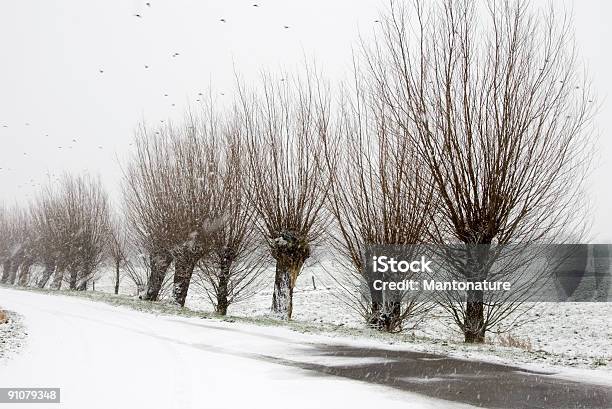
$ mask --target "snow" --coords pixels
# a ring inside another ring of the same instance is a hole
[[[13,356],[18,352],[26,341],[27,334],[23,324],[23,318],[18,314],[12,311],[3,311],[6,313],[8,320],[6,323],[0,324],[0,359]]]
[[[0,384],[4,387],[61,387],[62,408],[146,407],[151,408],[263,408],[286,407],[296,408],[351,407],[422,408],[467,407],[392,389],[337,377],[327,376],[277,363],[282,360],[292,363],[318,363],[324,358],[312,356],[314,342],[334,343],[340,340],[319,335],[302,334],[280,327],[263,327],[246,324],[149,314],[74,297],[59,296],[0,288],[1,307],[21,313],[28,330],[28,341],[17,356],[0,361]],[[325,358],[330,365],[351,365],[345,358]],[[35,404],[34,408],[45,408],[45,404]]]

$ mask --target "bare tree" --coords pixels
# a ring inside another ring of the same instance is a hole
[[[208,144],[209,156],[209,163],[213,177],[209,180],[210,189],[215,191],[214,196],[219,199],[224,215],[217,231],[214,232],[211,238],[209,254],[199,262],[198,281],[201,288],[205,291],[218,314],[225,315],[230,304],[241,301],[253,295],[264,267],[265,255],[261,250],[263,243],[255,227],[255,213],[247,198],[248,193],[245,188],[246,166],[245,146],[240,133],[241,127],[236,114],[224,119],[222,138],[210,140]]]
[[[198,262],[210,249],[209,243],[211,235],[218,229],[221,218],[221,204],[210,188],[211,180],[215,178],[214,166],[207,145],[219,135],[218,120],[211,108],[202,117],[188,116],[183,127],[166,126],[150,133],[143,125],[136,139],[137,152],[126,173],[124,188],[126,206],[130,222],[140,238],[142,245],[150,254],[151,272],[144,299],[157,300],[168,267],[174,260],[174,278],[173,299],[178,304],[184,306],[194,268]]]
[[[2,266],[2,274],[0,277],[0,282],[5,283],[8,281],[8,277],[10,269],[10,232],[10,216],[7,210],[4,205],[0,205],[0,262]]]
[[[176,165],[174,169],[174,179],[182,182],[176,185],[180,205],[178,207],[182,228],[181,241],[174,247],[175,269],[173,295],[175,303],[184,306],[193,272],[198,262],[211,251],[211,240],[223,224],[227,217],[222,200],[218,195],[219,191],[214,188],[219,177],[218,160],[214,150],[208,147],[222,136],[220,119],[210,103],[200,116],[188,115],[181,135],[172,139],[172,148],[175,155]]]
[[[272,313],[287,319],[291,319],[294,286],[305,261],[311,256],[312,247],[321,237],[324,231],[322,210],[327,190],[327,183],[317,159],[321,157],[322,151],[321,138],[328,132],[329,112],[329,103],[327,90],[313,73],[308,72],[305,78],[283,79],[264,75],[260,95],[249,95],[246,90],[241,89],[241,100],[249,162],[249,183],[248,188],[251,204],[256,211],[258,226],[265,238],[271,255],[277,261],[272,306]]]
[[[118,295],[121,279],[121,270],[127,261],[128,255],[128,232],[125,221],[118,214],[114,214],[110,222],[107,252],[112,264],[114,272],[113,279],[114,289],[114,293]]]
[[[36,252],[39,240],[39,239],[35,234],[31,227],[31,218],[29,213],[24,208],[24,212],[26,219],[27,226],[26,224],[25,238],[23,246],[23,259],[18,271],[17,285],[24,287],[30,285],[31,275],[31,268],[36,262],[37,252]]]
[[[433,201],[433,190],[423,178],[427,175],[420,171],[420,164],[410,159],[415,155],[415,148],[400,126],[388,117],[392,114],[381,99],[381,89],[371,82],[355,67],[354,87],[341,98],[339,120],[333,137],[325,140],[326,162],[331,179],[331,193],[328,197],[328,208],[337,224],[330,230],[331,241],[338,257],[338,261],[349,274],[338,276],[338,268],[334,272],[333,278],[344,290],[349,305],[357,310],[372,327],[390,332],[401,331],[405,320],[420,317],[433,303],[421,301],[413,294],[406,292],[388,292],[374,289],[373,282],[377,278],[368,272],[365,262],[366,247],[371,246],[405,246],[415,252],[425,238]],[[406,280],[416,278],[414,273],[401,278]]]
[[[28,276],[32,251],[29,230],[29,215],[24,209],[16,205],[7,212],[5,226],[6,231],[5,235],[7,242],[4,252],[6,257],[3,266],[3,272],[1,280],[4,283],[15,284],[21,267],[24,275]]]
[[[382,91],[382,101],[392,113],[392,117],[417,148],[416,160],[426,169],[435,189],[437,212],[433,218],[430,241],[441,244],[463,244],[470,255],[458,273],[465,279],[478,281],[487,278],[492,246],[551,242],[559,239],[561,233],[580,228],[581,190],[592,147],[589,126],[595,107],[588,83],[577,61],[569,18],[557,16],[554,9],[532,10],[525,1],[491,1],[481,9],[472,1],[440,1],[426,4],[417,1],[409,10],[392,2],[373,45],[365,47],[365,59],[375,83]],[[442,304],[452,315],[468,342],[484,342],[486,331],[514,311],[521,302],[507,304],[485,297],[482,291],[467,291],[467,300],[450,300]]]
[[[7,283],[10,274],[11,264],[11,215],[9,210],[3,205],[0,208],[0,260],[2,263],[2,274],[0,278],[0,283]]]
[[[9,267],[6,267],[7,260],[9,259],[8,254],[9,232],[8,220],[8,216],[4,204],[0,204],[0,265],[2,265],[2,274],[0,277],[0,282],[4,283],[7,279]]]
[[[142,299],[154,301],[158,299],[162,285],[172,261],[171,249],[173,245],[173,239],[170,235],[175,221],[172,185],[174,183],[169,174],[168,168],[173,160],[170,150],[168,133],[173,131],[171,125],[150,132],[143,124],[135,137],[136,152],[125,173],[123,188],[126,213],[134,241],[138,243],[136,247],[142,248],[149,257],[148,266],[150,270],[145,290]]]
[[[32,222],[32,229],[35,233],[37,240],[36,247],[37,261],[43,265],[43,271],[36,284],[40,288],[44,288],[55,271],[62,246],[62,241],[63,237],[60,236],[60,224],[61,220],[60,213],[61,208],[59,205],[57,196],[54,192],[53,186],[50,184],[43,188],[31,206],[30,210]]]
[[[57,229],[54,234],[58,237],[57,247],[52,247],[49,253],[57,255],[56,265],[52,287],[59,289],[63,281],[67,281],[71,290],[85,290],[88,284],[94,276],[103,260],[106,243],[108,236],[109,216],[108,199],[99,180],[87,175],[76,176],[65,173],[59,182],[55,200],[49,202],[49,206],[55,206],[55,210],[50,211],[49,215],[53,214],[57,219],[53,221]],[[66,271],[68,276],[63,276]]]

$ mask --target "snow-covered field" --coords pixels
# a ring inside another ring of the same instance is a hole
[[[61,408],[212,408],[268,408],[289,406],[296,409],[362,407],[409,408],[461,408],[466,406],[425,397],[421,395],[333,376],[324,376],[289,365],[278,365],[278,360],[299,363],[324,363],[328,365],[349,365],[362,363],[361,359],[353,359],[317,356],[313,343],[333,344],[337,340],[322,336],[301,334],[281,327],[266,327],[220,321],[148,314],[79,298],[0,288],[0,299],[4,308],[21,312],[28,329],[28,341],[21,352],[11,358],[0,360],[0,384],[4,387],[61,387]],[[19,404],[19,408],[58,407],[51,404]]]
[[[340,325],[342,334],[350,334],[359,338],[376,338],[388,343],[406,343],[416,350],[442,353],[460,357],[473,357],[507,363],[558,365],[583,368],[595,368],[602,371],[612,371],[612,303],[532,303],[524,306],[521,320],[524,324],[510,330],[509,334],[524,344],[523,348],[505,347],[503,340],[508,334],[489,334],[487,344],[480,346],[462,344],[462,334],[458,332],[455,325],[442,310],[434,310],[417,328],[398,335],[379,334],[364,327],[363,322],[357,311],[348,306],[337,285],[322,268],[314,266],[304,269],[298,280],[294,296],[293,321],[320,326],[329,329]],[[268,316],[272,295],[272,279],[250,299],[229,307],[229,315],[241,317],[264,317]],[[213,311],[208,298],[193,285],[187,300],[187,306],[193,310]],[[112,292],[112,286],[107,276],[96,285],[97,290]],[[125,279],[121,288],[122,293],[133,294],[134,290]],[[313,288],[312,276],[317,289]]]

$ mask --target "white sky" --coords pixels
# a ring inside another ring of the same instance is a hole
[[[138,0],[0,0],[0,174],[0,201],[9,204],[31,198],[39,183],[44,183],[48,176],[67,170],[99,174],[114,198],[118,200],[118,186],[121,173],[119,163],[129,150],[133,130],[142,119],[152,124],[163,119],[181,117],[187,106],[196,104],[197,94],[212,87],[220,100],[231,99],[235,69],[246,78],[256,77],[261,69],[297,68],[306,58],[316,57],[318,64],[329,77],[337,78],[350,70],[351,47],[355,46],[359,32],[370,33],[378,13],[387,3],[383,0],[150,0],[151,8]],[[607,133],[612,125],[612,107],[608,101],[612,91],[612,59],[610,55],[612,3],[604,0],[576,1],[558,1],[574,11],[577,40],[581,55],[588,67],[602,107],[596,122],[600,136],[600,159],[591,179],[591,194],[595,216],[594,232],[600,240],[612,239],[612,180],[612,146]],[[535,0],[534,5],[544,4],[542,0]]]

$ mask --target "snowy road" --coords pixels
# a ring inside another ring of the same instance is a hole
[[[152,315],[72,297],[48,295],[0,288],[0,306],[23,315],[29,332],[28,345],[12,360],[0,363],[0,387],[61,387],[62,404],[47,407],[78,408],[144,407],[149,408],[336,408],[424,408],[465,407],[467,403],[489,407],[612,407],[612,389],[602,386],[580,384],[498,365],[462,361],[421,353],[392,351],[343,345],[331,338],[301,334],[282,328],[272,328],[202,319]],[[31,407],[44,408],[43,403]],[[19,408],[29,407],[20,403]]]
[[[371,408],[381,404],[386,408],[405,408],[408,401],[412,408],[438,408],[442,402],[389,388],[326,375],[282,364],[282,360],[290,360],[309,355],[315,346],[299,345],[300,333],[293,337],[283,337],[286,329],[252,327],[252,333],[245,332],[242,325],[207,320],[157,316],[71,297],[47,295],[1,288],[0,305],[23,315],[28,329],[28,344],[14,359],[0,364],[0,387],[60,387],[62,403],[47,406],[78,409],[87,408],[266,408]],[[42,409],[44,404],[29,405],[21,404],[14,406],[24,409],[29,406]]]

